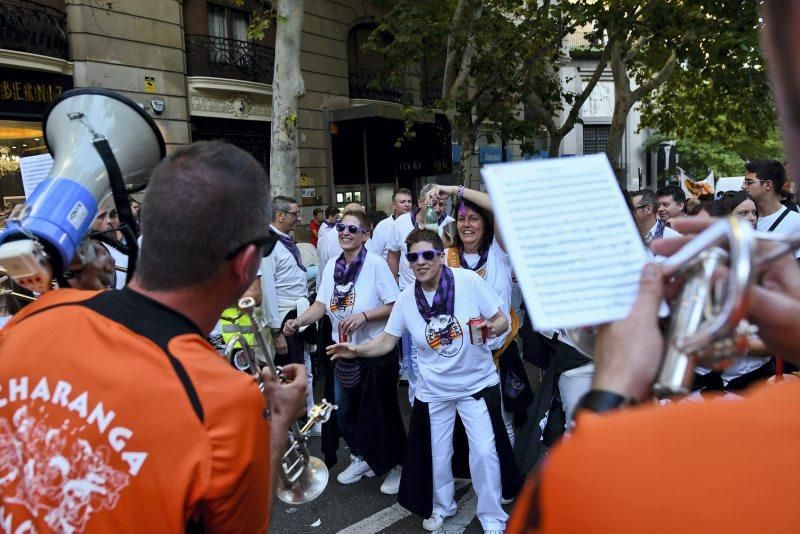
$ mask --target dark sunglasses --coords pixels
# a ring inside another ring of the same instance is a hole
[[[365,228],[355,225],[346,225],[342,223],[336,223],[336,229],[338,233],[342,233],[346,228],[350,234],[355,234],[359,232],[366,234],[369,232]]]
[[[431,261],[438,255],[442,253],[442,250],[433,249],[431,250],[427,250],[420,252],[407,252],[405,256],[409,263],[416,263],[419,259],[420,255],[425,261]]]
[[[241,245],[225,256],[225,260],[228,261],[232,259],[237,255],[245,248],[250,245],[254,245],[257,247],[264,246],[263,258],[269,256],[273,251],[278,240],[278,235],[269,235],[264,237],[258,238],[247,242]]]

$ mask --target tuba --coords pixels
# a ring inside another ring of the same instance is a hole
[[[276,493],[279,499],[289,504],[303,504],[311,501],[320,495],[326,487],[329,476],[328,470],[323,461],[309,454],[307,443],[309,433],[314,425],[328,420],[336,406],[323,399],[321,403],[313,407],[304,426],[300,428],[297,422],[293,423],[289,433],[287,449],[282,458],[278,486]],[[238,301],[238,308],[249,317],[252,326],[240,328],[227,343],[224,355],[238,369],[254,376],[261,391],[264,392],[264,383],[257,360],[256,352],[260,353],[272,373],[277,379],[281,380],[280,368],[276,367],[267,350],[267,342],[255,313],[255,300],[251,297],[244,297]],[[255,348],[247,341],[245,334],[254,334]],[[270,419],[269,408],[265,412],[265,418]],[[237,344],[242,350],[237,352]]]
[[[662,364],[653,387],[654,394],[659,398],[688,393],[695,366],[720,367],[730,360],[743,356],[747,352],[748,338],[756,330],[744,319],[751,290],[756,282],[759,263],[769,261],[790,250],[790,244],[785,243],[780,251],[776,250],[767,257],[756,258],[758,240],[764,237],[753,230],[750,224],[734,215],[715,223],[662,263],[664,276],[684,281],[679,296],[673,304],[666,336]],[[593,357],[596,328],[567,329],[567,335],[579,351],[589,357]],[[721,267],[728,267],[728,275],[721,279],[714,273]]]

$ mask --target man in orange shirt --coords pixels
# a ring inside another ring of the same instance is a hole
[[[263,255],[275,245],[268,232],[269,182],[263,169],[249,154],[225,143],[205,142],[178,149],[152,172],[142,223],[146,233],[134,281],[124,290],[92,292],[64,289],[48,293],[14,317],[0,335],[0,523],[9,531],[109,532],[176,532],[200,527],[207,532],[265,532],[268,524],[278,462],[286,446],[288,427],[304,404],[306,380],[302,365],[283,368],[291,383],[280,385],[267,375],[265,395],[260,394],[253,378],[237,372],[204,340],[223,310],[252,284]],[[267,406],[272,414],[270,423],[262,417]]]
[[[800,448],[800,383],[794,381],[757,387],[741,400],[611,411],[630,401],[646,400],[659,366],[664,341],[657,327],[657,309],[665,289],[660,268],[650,264],[643,273],[639,295],[629,318],[601,329],[595,345],[596,368],[591,392],[583,400],[584,409],[578,412],[574,433],[545,459],[540,471],[531,475],[508,524],[506,533],[646,532],[650,533],[699,532],[800,532],[800,527],[793,513],[800,479],[800,465],[793,460]],[[748,319],[759,327],[759,336],[776,355],[800,365],[800,271],[790,253],[763,270],[748,307]],[[766,27],[765,39],[788,150],[792,158],[800,158],[800,39],[794,30],[800,22],[799,1],[771,0],[765,3]],[[654,253],[668,256],[709,223],[688,219],[674,220],[673,227],[685,237],[654,242]]]

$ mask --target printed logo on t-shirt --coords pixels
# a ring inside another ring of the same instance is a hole
[[[73,392],[70,383],[58,380],[51,391],[47,378],[41,378],[29,394],[28,377],[11,378],[1,389],[8,393],[0,399],[0,408],[16,402],[20,405],[8,417],[0,417],[0,493],[2,500],[0,519],[4,525],[19,521],[14,531],[34,531],[32,523],[25,516],[39,517],[55,532],[83,532],[94,513],[115,508],[124,489],[137,474],[148,454],[126,450],[134,431],[114,423],[116,413],[104,407],[102,402],[90,403],[88,391]],[[80,434],[96,429],[107,442],[99,445],[83,439]],[[58,405],[67,410],[66,419],[47,410],[48,404]],[[110,465],[121,460],[128,464],[128,470],[121,470]],[[14,518],[13,505],[24,508],[23,517]]]
[[[331,297],[330,306],[331,311],[339,320],[343,319],[352,312],[352,308],[355,304],[355,291],[354,282],[348,282],[350,283],[339,285],[335,285],[333,293]],[[349,308],[351,311],[348,313]]]
[[[441,356],[450,358],[458,354],[462,348],[463,342],[462,328],[455,316],[443,315],[432,317],[426,326],[425,337],[428,344],[434,350]]]

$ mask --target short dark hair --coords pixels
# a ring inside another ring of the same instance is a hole
[[[325,211],[325,217],[326,219],[330,217],[330,216],[337,215],[339,214],[340,210],[339,208],[334,206],[329,206]]]
[[[367,216],[372,224],[373,229],[383,220],[388,218],[388,215],[384,211],[380,210],[377,211],[371,210],[367,212]]]
[[[359,210],[347,210],[342,214],[342,219],[347,216],[351,216],[359,220],[360,225],[368,231],[371,232],[372,230],[372,223],[368,216],[363,212]]]
[[[778,160],[760,160],[751,160],[745,163],[745,172],[754,173],[759,179],[772,181],[775,192],[779,195],[786,181],[786,174],[784,166]]]
[[[403,194],[408,195],[413,201],[413,195],[411,191],[407,188],[399,188],[394,192],[392,196],[392,200],[393,202],[395,201],[398,194]]]
[[[433,245],[437,250],[443,250],[444,248],[441,238],[437,232],[427,228],[417,228],[408,235],[405,241],[408,250],[415,244],[421,242],[427,242]]]
[[[315,216],[320,213],[324,213],[324,210],[321,208],[315,208],[312,213],[313,215],[314,216]]]
[[[479,251],[484,251],[491,245],[494,238],[494,218],[492,212],[481,207],[466,199],[461,199],[456,210],[456,221],[462,206],[475,212],[483,219],[484,227],[484,233],[479,247]],[[453,236],[453,244],[463,251],[463,244],[457,230]]]
[[[681,203],[685,205],[686,200],[686,196],[684,192],[680,187],[674,185],[670,185],[662,188],[658,190],[656,194],[658,197],[665,196],[671,196],[673,200],[677,203]]]
[[[188,287],[208,281],[221,269],[228,254],[237,247],[267,235],[269,207],[269,179],[262,165],[244,150],[220,141],[202,141],[176,149],[153,170],[146,192],[147,210],[142,210],[142,227],[145,232],[136,276],[143,287],[149,290],[167,290]]]
[[[653,208],[653,212],[657,211],[659,204],[657,195],[651,190],[647,189],[644,189],[631,193],[631,197],[642,196],[642,198],[638,206],[649,205]],[[634,206],[634,210],[637,206]]]
[[[275,221],[277,216],[277,212],[282,212],[287,213],[291,206],[293,204],[297,205],[298,203],[294,198],[286,196],[279,195],[272,198],[272,220]]]

